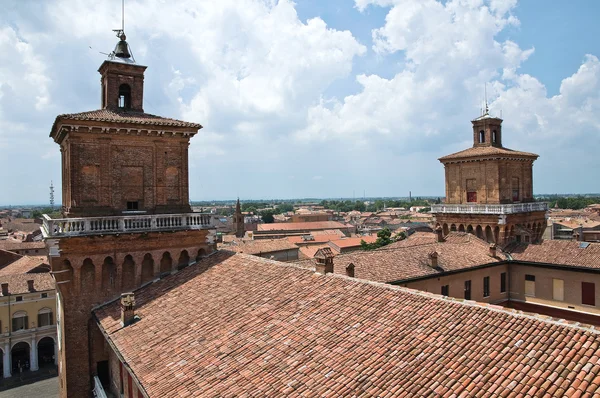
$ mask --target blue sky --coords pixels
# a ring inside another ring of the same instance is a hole
[[[487,83],[491,113],[503,113],[505,146],[540,154],[534,166],[534,193],[571,193],[600,192],[600,179],[590,177],[589,170],[600,170],[600,159],[595,153],[600,146],[600,27],[596,20],[600,10],[598,1],[434,0],[247,0],[199,1],[127,0],[126,5],[126,33],[138,62],[146,65],[145,110],[150,113],[197,122],[205,126],[190,145],[190,195],[192,199],[328,197],[377,196],[444,195],[443,167],[436,158],[470,146],[470,120],[478,115]],[[4,156],[0,204],[46,203],[51,179],[60,193],[60,148],[47,136],[57,114],[98,109],[100,100],[98,66],[117,41],[110,30],[120,25],[120,1],[53,0],[44,2],[9,0],[0,20],[0,148]]]

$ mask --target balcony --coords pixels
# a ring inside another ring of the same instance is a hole
[[[187,213],[183,214],[165,214],[149,215],[145,214],[118,216],[52,219],[44,213],[42,231],[44,238],[65,237],[141,232],[209,229],[214,228],[211,221],[211,215],[202,213]]]
[[[532,202],[530,203],[506,204],[462,204],[458,205],[448,204],[449,205],[444,204],[432,205],[431,213],[477,214],[505,215],[539,211],[548,211],[548,204],[544,202]]]

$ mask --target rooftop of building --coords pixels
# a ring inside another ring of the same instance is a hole
[[[46,248],[44,241],[25,242],[21,242],[12,240],[4,240],[0,242],[0,250],[14,251],[17,250],[45,250]],[[39,224],[38,227],[39,230]]]
[[[7,264],[4,264],[0,269],[0,275],[23,274],[34,272],[49,272],[50,268],[48,258],[44,256],[20,256],[13,261]]]
[[[50,273],[34,273],[30,274],[16,274],[0,275],[0,284],[8,283],[8,294],[13,295],[24,294],[33,292],[50,291],[55,289],[55,283],[53,278]],[[33,280],[33,284],[34,290],[30,292],[27,280]]]
[[[539,155],[533,153],[518,151],[502,147],[486,146],[480,147],[473,147],[448,155],[442,157],[438,159],[440,162],[444,162],[454,160],[459,160],[471,158],[488,157],[502,157],[525,158],[533,160],[537,159]]]
[[[106,337],[151,397],[210,396],[432,396],[468,396],[483,391],[493,396],[538,394],[558,397],[597,392],[600,387],[600,335],[594,328],[489,305],[454,299],[408,289],[329,274],[320,275],[308,270],[253,256],[220,251],[199,263],[135,291],[137,322],[123,328],[120,321],[120,303],[115,301],[97,309],[94,316]]]
[[[349,226],[336,221],[319,221],[317,222],[296,222],[280,223],[258,224],[258,231],[294,231],[296,230],[303,231],[331,229],[345,229]]]
[[[553,240],[544,240],[543,242],[536,244],[518,243],[514,242],[506,246],[505,250],[514,260],[519,261],[572,266],[586,268],[600,269],[600,243],[592,243],[575,241]]]
[[[291,250],[296,250],[299,248],[294,244],[289,242],[286,238],[276,239],[246,240],[237,239],[230,242],[222,248],[227,250],[239,253],[243,253],[256,255],[257,254]]]

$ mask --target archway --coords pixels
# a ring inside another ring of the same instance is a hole
[[[160,274],[162,275],[168,273],[170,273],[172,268],[172,260],[171,256],[169,252],[164,252],[162,257],[160,261]]]
[[[477,225],[476,230],[476,236],[481,239],[484,239],[483,232],[483,230],[481,226],[479,225]]]
[[[450,229],[450,231],[455,232],[457,231],[457,228],[455,224],[451,224]]]
[[[458,231],[461,232],[465,232],[465,228],[463,224],[460,224],[458,228]]]
[[[491,227],[489,225],[485,227],[485,238],[488,243],[492,243],[494,242],[494,238]]]
[[[202,248],[200,248],[196,257],[196,261],[200,261],[200,260],[207,255],[206,250]]]
[[[121,288],[123,292],[131,290],[135,288],[135,264],[132,255],[127,255],[124,260],[122,267],[122,273],[121,280],[122,278]]]
[[[473,234],[474,232],[473,227],[472,225],[468,225],[467,229],[467,233]]]
[[[444,223],[442,228],[444,236],[448,235],[449,231],[448,225],[445,223]]]
[[[494,229],[494,241],[495,243],[499,243],[500,241],[500,229],[497,225]]]
[[[186,267],[189,265],[190,259],[189,255],[187,251],[188,250],[183,250],[180,255],[178,261],[178,269],[181,269]]]
[[[30,346],[25,342],[19,342],[14,345],[11,351],[11,366],[13,375],[18,375],[21,373],[30,369]]]
[[[53,367],[55,363],[55,354],[54,347],[55,349],[55,344],[54,340],[50,337],[44,337],[37,342],[38,358],[38,364],[39,368],[48,367]]]
[[[514,225],[513,224],[510,228],[510,240],[512,241],[514,239],[515,235],[514,229]]]
[[[112,257],[109,256],[105,258],[102,267],[102,291],[108,291],[113,290],[115,286],[116,272],[116,266]]]
[[[81,291],[92,291],[96,289],[94,289],[95,281],[95,267],[91,259],[87,258],[84,261],[80,271],[80,281]]]
[[[143,260],[142,264],[141,281],[142,284],[147,282],[153,279],[154,275],[154,261],[151,254],[150,253],[146,253]]]

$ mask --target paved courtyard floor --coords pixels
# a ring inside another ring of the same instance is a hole
[[[44,380],[3,391],[0,392],[0,398],[54,398],[58,397],[58,377],[52,377]]]

